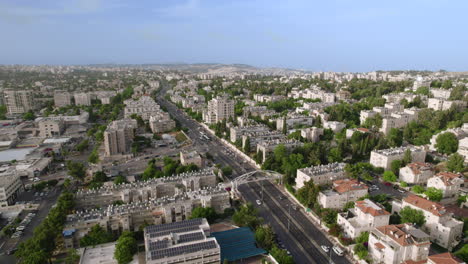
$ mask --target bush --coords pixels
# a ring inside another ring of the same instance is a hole
[[[397,177],[394,172],[390,171],[385,171],[383,175],[383,180],[389,182],[395,182],[397,181]]]
[[[353,250],[355,254],[360,258],[358,259],[365,259],[368,255],[368,250],[364,245],[360,243],[355,246]]]
[[[415,193],[420,194],[424,192],[425,190],[422,186],[418,185],[414,185],[412,188],[412,191]]]

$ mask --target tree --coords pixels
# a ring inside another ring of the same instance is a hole
[[[465,262],[468,262],[468,244],[465,244],[464,246],[454,253],[455,255],[456,256]]]
[[[368,231],[364,231],[366,232],[362,232],[355,240],[356,240],[356,243],[364,243],[368,242],[369,237],[369,233]]]
[[[248,154],[249,153],[251,152],[250,137],[247,137],[245,143],[244,148],[244,152]]]
[[[89,140],[86,139],[82,141],[77,145],[76,145],[75,149],[80,152],[84,152],[83,151],[88,149],[89,145]]]
[[[261,226],[256,229],[255,234],[255,239],[261,248],[268,250],[270,250],[274,244],[274,234],[272,228],[269,226]]]
[[[110,242],[114,240],[112,234],[109,233],[105,230],[98,224],[96,224],[96,225],[92,227],[90,231],[82,238],[80,240],[80,246],[83,247],[89,246],[93,246],[104,243]]]
[[[402,160],[402,165],[404,166],[412,162],[412,158],[411,151],[410,149],[406,149],[406,152],[405,150],[404,156]]]
[[[335,148],[331,148],[330,150],[327,158],[330,163],[339,162],[341,162],[343,160],[342,155],[342,153],[340,149],[336,147]]]
[[[23,119],[26,120],[30,120],[30,121],[35,119],[36,117],[33,111],[31,110],[29,110],[29,111],[23,114]]]
[[[390,147],[398,147],[402,145],[403,139],[403,134],[401,130],[396,128],[391,128],[387,136],[387,141]]]
[[[402,161],[400,160],[395,160],[393,161],[392,161],[390,165],[391,169],[391,170],[395,175],[399,175],[399,171],[402,166]]]
[[[288,255],[286,250],[280,249],[275,245],[271,250],[270,253],[277,261],[278,263],[285,264],[294,264],[294,261],[292,257]]]
[[[438,152],[440,153],[449,155],[456,152],[458,148],[458,142],[457,138],[453,133],[449,132],[445,132],[437,136],[435,146]]]
[[[137,251],[137,242],[133,236],[132,232],[126,231],[122,233],[122,234],[117,241],[117,242],[114,253],[114,257],[118,262],[120,264],[126,264],[133,260],[133,256]]]
[[[69,249],[67,253],[67,257],[65,259],[65,264],[75,264],[79,261],[80,257],[80,255],[78,254],[76,249]]]
[[[97,164],[99,161],[99,154],[97,148],[94,148],[92,152],[91,153],[88,158],[88,162],[95,164]]]
[[[79,162],[74,162],[70,160],[67,161],[67,166],[68,172],[71,176],[79,180],[82,180],[85,176],[86,173],[85,168],[83,164]]]
[[[396,182],[397,180],[397,176],[391,171],[385,171],[383,175],[383,180],[389,182]]]
[[[215,210],[211,207],[197,207],[192,210],[192,213],[190,217],[191,219],[198,218],[205,218],[207,219],[209,223],[213,223],[216,218],[217,218],[217,214]]]
[[[361,243],[360,243],[356,245],[353,250],[359,258],[360,259],[365,259],[368,255],[368,249]]]
[[[114,184],[118,185],[119,184],[127,183],[128,182],[124,176],[120,175],[116,176],[114,180]]]
[[[449,170],[451,172],[463,172],[465,168],[464,165],[464,160],[463,156],[462,156],[457,153],[453,153],[449,158],[446,165],[448,171]]]
[[[228,176],[232,175],[233,171],[233,170],[230,166],[226,166],[221,169],[223,174],[223,175]]]
[[[234,222],[237,226],[247,226],[253,229],[256,229],[257,225],[258,227],[262,221],[262,220],[257,217],[258,212],[256,208],[250,203],[248,203],[240,207],[240,209],[235,212],[232,218]]]
[[[401,220],[402,223],[413,223],[419,226],[420,226],[424,225],[425,221],[426,221],[423,213],[421,210],[413,209],[409,206],[405,206],[400,212]]]
[[[443,194],[442,190],[438,189],[434,187],[429,187],[424,193],[427,197],[429,200],[434,201],[439,201],[443,198]]]

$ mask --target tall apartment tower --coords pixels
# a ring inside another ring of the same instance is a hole
[[[71,105],[71,95],[68,91],[60,90],[55,90],[54,93],[54,103],[56,107],[62,107],[66,106]]]
[[[235,117],[234,109],[235,103],[234,101],[229,99],[227,96],[219,96],[215,98],[208,102],[208,107],[203,116],[205,122],[209,124],[217,123],[225,119],[229,119],[229,117]]]
[[[8,89],[4,91],[4,102],[7,108],[8,114],[22,114],[35,109],[34,99],[33,92],[29,90],[18,90]]]
[[[131,147],[133,142],[134,134],[134,129],[137,128],[137,121],[132,119],[123,119],[121,120],[117,120],[112,122],[104,132],[104,137],[105,155],[109,156],[121,154],[127,154],[131,151]]]
[[[75,105],[79,105],[90,106],[91,104],[91,95],[92,94],[83,92],[81,93],[75,93],[74,96],[75,101]]]

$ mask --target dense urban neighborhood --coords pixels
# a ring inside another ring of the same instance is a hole
[[[50,66],[0,65],[0,263],[134,264],[203,263],[316,264],[329,263],[439,264],[468,262],[468,73],[442,71],[315,72],[275,68],[259,68],[243,65],[201,64],[102,65],[81,66]]]

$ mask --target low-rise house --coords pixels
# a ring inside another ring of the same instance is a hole
[[[374,263],[399,264],[405,261],[412,261],[416,262],[426,260],[429,254],[430,240],[429,235],[409,224],[401,224],[399,225],[388,225],[375,228],[370,232],[368,244],[369,255],[373,262]]]
[[[465,164],[466,163],[468,163],[468,137],[464,138],[459,141],[459,145],[457,153],[462,156],[464,157]]]
[[[373,228],[388,225],[390,218],[390,213],[385,210],[379,205],[368,199],[363,200],[355,202],[355,207],[350,209],[346,212],[338,214],[337,218],[337,222],[341,227],[343,231],[346,236],[353,239],[359,236],[362,232],[371,231]]]
[[[354,202],[368,193],[368,187],[364,184],[355,179],[344,179],[340,180],[333,181],[333,190],[327,190],[319,192],[318,197],[318,203],[324,208],[342,209],[348,202]]]
[[[434,167],[431,163],[417,162],[413,162],[408,164],[404,167],[400,168],[399,173],[399,180],[407,183],[412,184],[426,185],[428,179],[434,175]]]
[[[460,241],[463,229],[463,222],[453,218],[451,213],[449,213],[443,205],[436,203],[415,195],[409,195],[400,202],[394,201],[392,204],[392,212],[400,212],[400,210],[408,206],[414,209],[422,211],[425,217],[425,224],[421,227],[423,231],[427,232],[430,236],[431,241],[449,250],[456,246]]]
[[[389,170],[391,165],[392,161],[397,160],[402,160],[406,151],[408,150],[411,152],[412,162],[424,162],[426,155],[426,151],[420,147],[412,146],[407,146],[405,147],[401,147],[379,150],[372,150],[370,158],[370,164],[376,167],[380,167],[386,169],[384,170]]]
[[[324,131],[323,128],[311,127],[309,128],[307,128],[301,129],[301,137],[306,139],[309,141],[314,142],[318,142],[321,135],[323,135]]]
[[[429,256],[427,260],[427,264],[465,264],[467,263],[463,261],[458,258],[451,253],[449,252],[445,252],[447,253],[443,253]]]
[[[182,165],[185,165],[194,164],[199,168],[205,167],[204,166],[204,161],[201,155],[195,151],[190,151],[192,152],[180,152],[180,161]]]
[[[344,172],[345,163],[330,163],[330,164],[314,166],[300,169],[297,170],[297,174],[295,182],[296,182],[296,189],[302,188],[308,181],[312,180],[314,184],[321,185],[327,184],[331,184],[333,181],[346,178],[345,171]]]
[[[464,175],[448,172],[440,172],[433,177],[429,178],[427,182],[427,187],[433,187],[442,190],[443,194],[443,198],[451,198],[455,199],[458,198],[458,193],[461,187],[464,183]]]
[[[461,100],[454,100],[452,101],[440,98],[429,98],[428,101],[428,108],[435,110],[440,110],[438,111],[446,110],[450,109],[453,106],[460,110],[466,108],[466,102]]]
[[[429,149],[432,151],[436,151],[437,149],[436,150],[437,137],[440,135],[448,132],[453,134],[459,141],[463,140],[464,138],[468,138],[468,123],[464,123],[462,127],[458,128],[454,128],[445,130],[433,135],[430,141]],[[459,143],[459,149],[460,147],[460,141]]]

